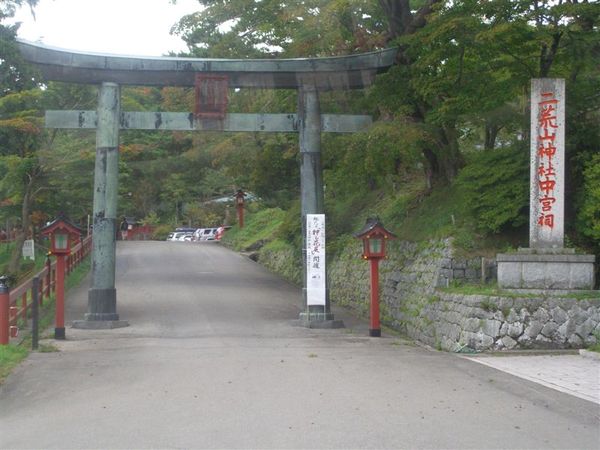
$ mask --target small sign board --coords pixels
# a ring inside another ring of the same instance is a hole
[[[306,283],[307,293],[307,305],[326,305],[326,271],[325,248],[325,214],[307,214],[306,219],[306,269],[307,279]]]
[[[25,240],[23,244],[22,250],[22,254],[23,258],[28,258],[34,260],[35,260],[35,249],[34,240]]]

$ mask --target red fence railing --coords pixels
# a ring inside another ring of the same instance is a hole
[[[11,333],[11,328],[15,331],[19,319],[26,321],[31,309],[33,296],[33,279],[37,277],[40,280],[38,296],[39,300],[39,305],[42,306],[45,298],[47,300],[55,289],[56,283],[56,259],[52,263],[49,258],[45,267],[40,271],[27,280],[23,282],[15,288],[10,290],[9,297],[9,302],[8,320],[2,316],[6,313],[0,307],[0,327],[5,327],[8,323],[8,330],[4,329],[0,329],[0,342],[3,336],[5,341],[7,336],[12,337],[16,333]],[[66,270],[68,275],[74,270],[91,251],[92,243],[92,236],[88,236],[75,246],[67,258]]]

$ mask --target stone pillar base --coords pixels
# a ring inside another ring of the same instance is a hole
[[[86,320],[118,320],[119,318],[116,312],[116,288],[90,288],[88,292],[88,311],[86,315]]]
[[[119,328],[129,326],[129,322],[125,321],[119,320],[119,316],[116,311],[116,288],[91,288],[88,292],[88,311],[84,316],[84,320],[78,320],[73,322],[73,328],[84,329],[108,329]]]
[[[93,330],[110,329],[121,328],[129,326],[129,324],[127,321],[117,320],[91,320],[86,318],[86,320],[78,320],[73,322],[72,328]]]
[[[303,312],[299,314],[299,318],[296,322],[296,325],[308,328],[319,329],[325,329],[344,328],[344,324],[342,320],[335,320],[333,313],[321,312]]]
[[[595,256],[576,254],[573,249],[519,249],[519,253],[509,254],[498,254],[496,258],[498,266],[498,288],[509,289],[565,290],[592,290],[595,284],[594,273]]]

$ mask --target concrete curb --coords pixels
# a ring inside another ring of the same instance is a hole
[[[590,359],[594,359],[598,361],[600,361],[600,353],[582,349],[581,350],[580,348],[579,353],[582,357]]]

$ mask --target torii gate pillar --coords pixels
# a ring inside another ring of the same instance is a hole
[[[344,326],[341,321],[335,321],[330,309],[330,304],[326,279],[325,305],[308,305],[307,296],[307,255],[306,222],[307,214],[324,214],[324,193],[322,177],[321,150],[321,118],[318,91],[313,85],[302,85],[298,91],[298,111],[299,143],[301,159],[301,206],[303,245],[302,251],[303,257],[303,295],[305,311],[299,314],[301,324],[313,328],[335,328]]]
[[[128,326],[127,322],[119,320],[116,308],[115,267],[116,257],[116,235],[118,191],[118,155],[120,118],[120,89],[118,84],[106,82],[101,84],[98,97],[96,140],[96,152],[94,186],[93,214],[92,284],[88,294],[88,309],[84,320],[73,322],[76,328],[101,329]]]

